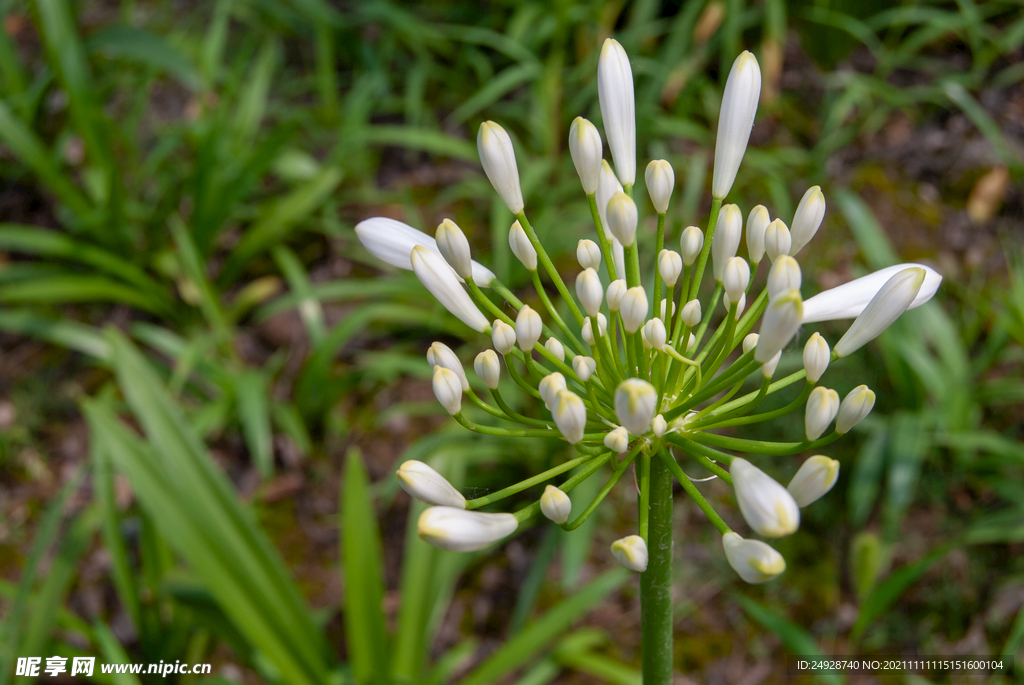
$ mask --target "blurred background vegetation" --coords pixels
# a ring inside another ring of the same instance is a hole
[[[385,271],[356,242],[353,224],[372,215],[394,216],[429,232],[446,215],[468,232],[477,258],[514,286],[529,285],[506,245],[510,217],[480,171],[473,142],[480,120],[496,119],[514,135],[530,215],[558,264],[571,272],[576,241],[593,230],[565,144],[569,122],[580,113],[598,122],[596,52],[605,36],[617,36],[634,61],[640,160],[668,158],[678,176],[668,235],[705,220],[716,119],[726,68],[743,48],[756,52],[764,74],[762,105],[732,198],[745,211],[760,202],[787,221],[806,187],[821,184],[830,208],[804,266],[806,296],[897,261],[925,260],[946,276],[939,294],[826,379],[841,395],[863,382],[879,393],[876,411],[835,452],[843,471],[833,494],[808,509],[800,532],[778,543],[789,570],[767,586],[745,586],[727,566],[714,530],[682,495],[676,500],[676,666],[682,683],[783,683],[786,654],[1024,654],[1024,87],[1024,13],[1017,1],[695,0],[684,2],[329,2],[325,0],[0,0],[0,684],[13,681],[15,656],[96,655],[101,662],[213,662],[215,676],[181,683],[638,683],[640,617],[637,580],[614,569],[607,544],[635,526],[635,493],[620,487],[586,526],[571,534],[540,524],[487,554],[457,555],[425,546],[409,524],[421,510],[398,489],[393,472],[404,458],[427,460],[468,492],[486,492],[565,457],[557,442],[502,443],[454,429],[431,393],[424,351],[437,335],[455,347],[466,330],[433,301],[410,273]],[[727,520],[740,520],[728,488],[713,482],[704,489]],[[801,415],[764,429],[777,437],[800,431]],[[787,457],[768,465],[781,480],[800,462]],[[783,357],[782,370],[800,367],[796,348]],[[895,675],[881,682],[924,684],[926,679]],[[1019,682],[1020,668],[988,682]],[[466,363],[482,344],[478,339],[461,351]],[[822,330],[833,344],[843,325]]]

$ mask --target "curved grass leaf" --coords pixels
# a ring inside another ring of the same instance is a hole
[[[172,75],[188,88],[198,90],[202,85],[201,77],[187,56],[163,37],[157,34],[127,26],[112,26],[91,36],[85,44],[85,48],[92,53],[99,53],[106,57],[127,59]]]

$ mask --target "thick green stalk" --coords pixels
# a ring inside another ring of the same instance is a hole
[[[655,251],[654,296],[654,317],[660,317],[664,320],[670,317],[670,305],[666,305],[666,316],[661,317],[662,287],[662,280],[657,261],[664,246],[665,214],[658,214],[657,219],[656,247]]]
[[[609,282],[619,279],[614,262],[614,257],[612,244],[605,232],[600,216],[596,201],[595,195],[587,195],[592,218],[595,226],[599,244],[604,258],[609,277]]]
[[[584,318],[556,269],[551,261],[532,226],[523,211],[516,216],[538,254],[538,258],[572,313],[578,325],[582,326]]]
[[[673,673],[672,568],[672,473],[663,459],[653,459],[650,464],[649,485],[649,511],[647,516],[648,554],[648,565],[641,577],[642,671],[644,685],[672,685]]]
[[[718,218],[723,200],[714,197],[711,209],[708,226],[705,236],[701,253],[695,265],[694,278],[689,296],[689,300],[696,298],[700,287],[707,260],[709,255],[713,238],[717,225]]]
[[[557,326],[563,333],[566,336],[568,344],[579,354],[584,354],[583,344],[578,340],[573,332],[568,327],[565,322],[555,309],[553,304],[547,294],[541,281],[537,270],[533,270],[529,272],[536,291],[541,299],[545,307]]]

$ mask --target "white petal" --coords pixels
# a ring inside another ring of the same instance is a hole
[[[804,301],[802,322],[807,323],[843,319],[855,318],[860,315],[872,298],[893,275],[907,268],[916,267],[924,269],[926,273],[924,282],[909,309],[923,305],[933,297],[942,281],[942,276],[928,266],[911,263],[905,263],[886,268],[823,292]]]

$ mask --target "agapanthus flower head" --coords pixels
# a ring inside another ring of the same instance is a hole
[[[567,493],[582,480],[604,471],[610,478],[599,499],[632,467],[626,482],[640,490],[639,502],[650,502],[655,468],[679,481],[721,533],[726,560],[745,582],[763,583],[783,573],[787,562],[769,544],[735,534],[696,488],[679,460],[693,460],[733,487],[741,516],[758,536],[772,538],[792,534],[800,524],[800,509],[826,495],[838,479],[839,462],[821,454],[808,457],[786,488],[765,471],[759,454],[793,454],[822,447],[846,434],[872,411],[876,395],[861,384],[840,401],[837,391],[818,385],[827,370],[879,335],[906,310],[924,304],[935,294],[942,277],[925,265],[900,263],[803,300],[804,281],[798,253],[817,235],[826,210],[824,193],[815,185],[801,198],[790,227],[759,204],[745,218],[736,205],[724,204],[745,153],[758,102],[760,70],[748,51],[736,60],[726,82],[716,144],[711,212],[705,229],[679,226],[670,210],[675,177],[664,159],[647,163],[644,177],[651,204],[632,199],[637,163],[631,63],[621,45],[609,39],[602,50],[598,79],[603,124],[615,169],[601,158],[602,140],[595,126],[581,117],[572,121],[569,149],[594,221],[594,233],[575,244],[580,270],[567,284],[541,239],[568,226],[533,226],[527,217],[511,137],[495,122],[481,124],[477,143],[484,172],[514,217],[508,244],[537,292],[514,292],[471,257],[468,238],[454,222],[445,219],[433,238],[389,218],[363,220],[355,230],[363,246],[386,263],[413,271],[426,288],[455,317],[470,327],[466,339],[481,345],[472,366],[490,397],[477,396],[455,351],[438,341],[427,350],[433,393],[455,422],[482,435],[546,440],[580,456],[556,460],[543,475],[481,498],[468,501],[438,473],[421,462],[407,461],[397,475],[409,494],[432,505],[419,521],[420,537],[447,550],[479,550],[505,538],[536,514],[572,530],[596,509],[594,501],[569,523],[572,504]],[[611,553],[623,566],[644,574],[655,555],[664,562],[666,545],[647,546],[656,507],[641,512],[638,534],[614,542]],[[784,442],[745,439],[735,434],[787,411],[804,411],[804,429]],[[837,319],[855,319],[832,350],[821,334],[800,326]],[[523,498],[527,504],[513,514],[476,511],[507,496]],[[801,339],[803,367],[775,381],[783,357],[796,352]],[[783,411],[757,408],[777,392]],[[523,391],[524,401],[510,402],[502,395],[510,390]],[[756,272],[765,255],[771,262],[763,278]],[[641,247],[653,243],[659,254],[641,256]],[[746,230],[746,255],[737,254]],[[661,248],[678,240],[679,252]]]

